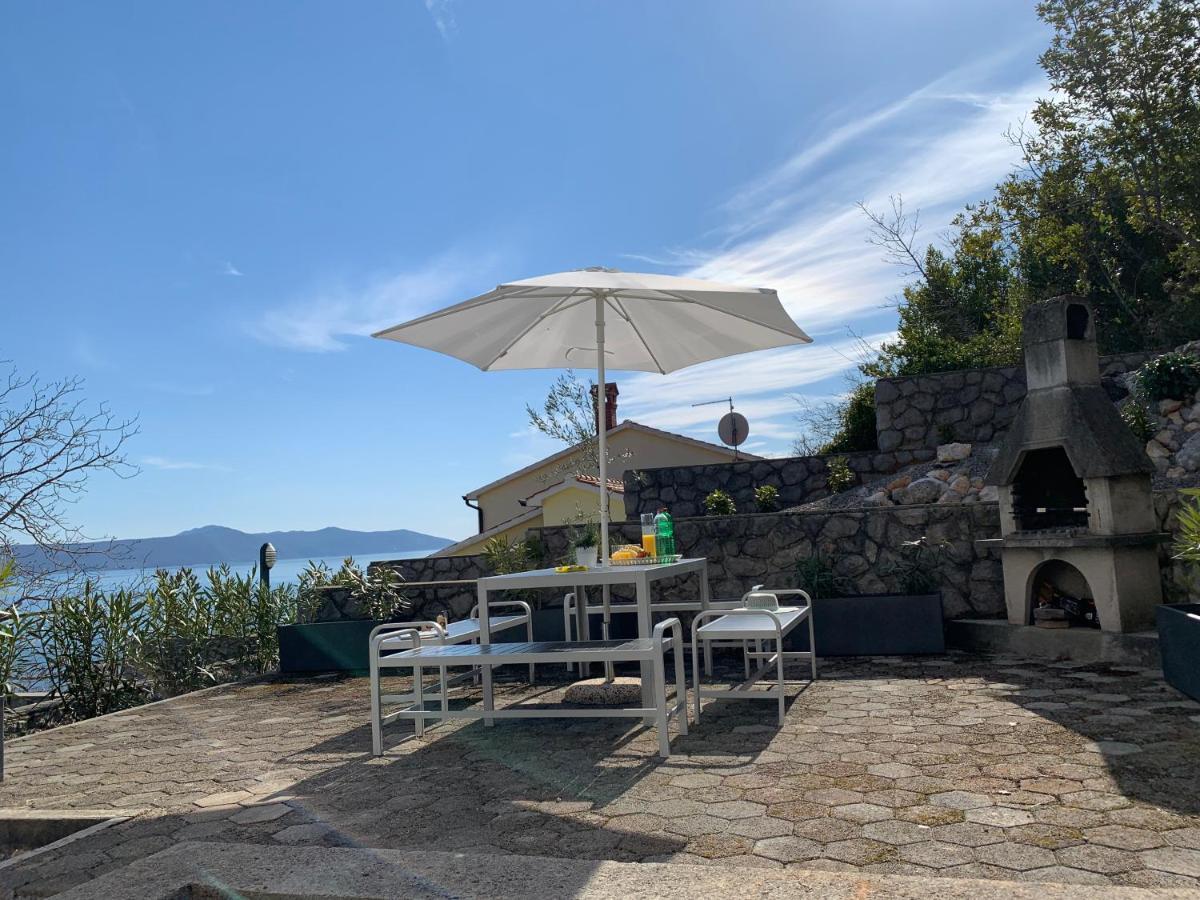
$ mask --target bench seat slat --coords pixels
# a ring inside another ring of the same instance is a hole
[[[655,650],[654,640],[649,639],[581,642],[535,642],[495,643],[484,646],[473,644],[439,645],[433,644],[382,656],[379,665],[388,666],[410,667],[415,664],[430,665],[471,665],[483,662],[498,663],[502,661],[517,663],[531,662],[594,661],[638,661],[652,658]]]
[[[467,642],[479,638],[480,631],[477,618],[450,623],[446,628],[446,643]],[[492,633],[525,624],[527,618],[522,615],[494,616],[489,620]],[[385,650],[412,648],[411,634],[404,633],[393,637],[385,638],[381,643],[381,648]],[[422,635],[422,640],[437,640],[431,631],[430,633]]]
[[[768,615],[753,615],[722,616],[702,625],[698,631],[700,637],[707,640],[743,640],[770,639],[776,636],[775,624]],[[807,607],[781,607],[775,610],[769,610],[778,618],[781,632],[785,635],[798,624],[807,618],[809,611]]]

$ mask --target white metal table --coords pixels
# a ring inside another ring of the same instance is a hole
[[[657,581],[695,575],[699,582],[700,610],[708,610],[711,602],[706,559],[697,558],[657,565],[592,566],[584,572],[557,572],[552,568],[480,578],[477,583],[479,614],[479,645],[485,646],[491,643],[488,609],[488,594],[494,591],[536,589],[574,589],[578,597],[584,597],[586,588],[596,586],[608,589],[615,585],[633,584],[636,591],[638,638],[649,639],[652,635],[651,585]],[[641,662],[641,672],[643,708],[653,704],[652,674],[649,663]],[[588,635],[586,602],[577,603],[578,634],[582,638]],[[485,710],[490,709],[492,693],[490,668],[485,667],[482,674]],[[485,716],[485,724],[492,725],[492,720]]]

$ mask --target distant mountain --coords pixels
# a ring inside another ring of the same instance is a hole
[[[151,568],[202,565],[223,562],[242,564],[257,561],[259,548],[265,541],[273,544],[280,559],[328,557],[435,550],[450,544],[452,540],[404,529],[366,532],[330,527],[314,531],[279,531],[263,533],[247,533],[227,527],[210,525],[184,531],[173,536],[73,544],[72,549],[96,552],[93,569]],[[15,555],[24,564],[37,567],[50,561],[42,551],[33,546],[18,546]]]

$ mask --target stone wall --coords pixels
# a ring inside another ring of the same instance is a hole
[[[946,618],[997,617],[1005,611],[999,555],[974,543],[978,540],[999,537],[998,509],[994,502],[965,505],[942,505],[688,518],[676,520],[677,547],[685,556],[709,558],[712,596],[735,598],[757,582],[789,587],[795,584],[797,561],[818,553],[830,562],[845,593],[899,592],[904,542],[924,537],[950,542],[936,565]],[[552,556],[564,552],[570,536],[565,528],[534,528]],[[637,541],[641,532],[635,523],[625,523],[620,527],[626,540]],[[681,595],[694,595],[695,586],[689,582],[674,589]]]
[[[371,562],[368,567],[369,572],[381,567],[394,568],[407,582],[429,582],[470,581],[491,573],[482,554],[466,556],[433,556],[411,559]],[[414,604],[406,620],[436,620],[438,614],[443,613],[452,621],[467,617],[476,601],[475,584],[450,584],[443,587],[407,587],[404,592]],[[326,597],[315,618],[316,622],[366,618],[364,612],[350,600],[347,592]]]
[[[827,496],[828,455],[650,469],[630,470],[626,472],[624,501],[627,516],[631,518],[667,506],[676,518],[705,516],[703,501],[713,490],[720,489],[731,495],[739,513],[757,512],[753,490],[760,485],[774,485],[779,491],[779,509],[785,509]],[[852,486],[891,474],[908,465],[933,460],[935,453],[930,448],[891,452],[864,452],[843,454],[855,478]]]
[[[1026,390],[1024,366],[1014,366],[882,379],[877,382],[875,395],[878,444],[880,451],[928,449],[952,441],[987,443],[997,439],[1014,417]],[[1106,356],[1100,359],[1101,375],[1115,400],[1125,395],[1117,378],[1164,351],[1153,351]]]

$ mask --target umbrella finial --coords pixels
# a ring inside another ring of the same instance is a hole
[[[577,271],[593,272],[616,273],[620,273],[621,270],[602,266],[592,266],[574,270]]]

